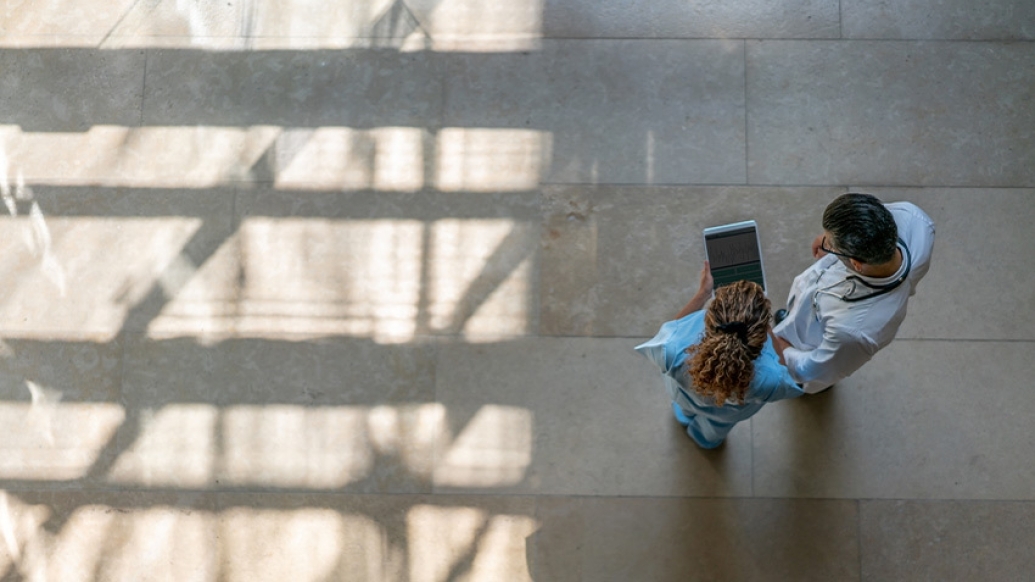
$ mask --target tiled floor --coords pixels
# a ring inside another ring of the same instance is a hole
[[[1035,569],[1035,383],[1035,274],[1029,267],[1035,218],[1035,4],[1027,0],[738,0],[718,2],[594,0],[229,0],[0,0],[0,331],[0,580],[587,581],[765,581],[1028,580]],[[695,288],[704,226],[752,217],[760,223],[771,288],[778,303],[810,259],[808,246],[827,200],[850,189],[916,202],[938,223],[935,259],[895,343],[831,392],[770,406],[734,430],[720,451],[698,451],[671,418],[659,378],[632,347],[678,310]]]

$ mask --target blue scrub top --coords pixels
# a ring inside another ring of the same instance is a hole
[[[691,313],[681,319],[664,323],[656,336],[635,348],[660,368],[670,397],[680,406],[712,420],[723,422],[736,422],[748,418],[757,412],[766,403],[800,396],[805,393],[792,379],[786,367],[780,364],[770,338],[766,342],[759,356],[754,362],[754,374],[742,405],[728,401],[721,406],[716,406],[711,399],[699,396],[690,384],[690,379],[685,366],[688,355],[685,350],[700,341],[704,334],[704,310]]]

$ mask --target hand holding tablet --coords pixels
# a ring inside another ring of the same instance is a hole
[[[706,255],[714,281],[715,289],[741,280],[748,280],[758,283],[764,291],[767,289],[757,226],[755,220],[750,220],[703,229]]]

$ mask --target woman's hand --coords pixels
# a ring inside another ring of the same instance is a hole
[[[710,299],[714,289],[714,282],[713,277],[710,271],[710,264],[706,260],[700,274],[700,283],[697,295],[702,295]]]
[[[706,260],[699,276],[700,281],[698,291],[689,301],[677,315],[675,319],[680,319],[693,312],[701,310],[711,297],[714,289],[714,282],[710,270],[710,265]]]

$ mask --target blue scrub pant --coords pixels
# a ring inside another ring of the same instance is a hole
[[[713,449],[721,445],[729,432],[735,426],[736,422],[724,422],[708,419],[684,409],[675,402],[671,402],[675,417],[678,423],[685,427],[690,438],[700,447],[704,449]]]

